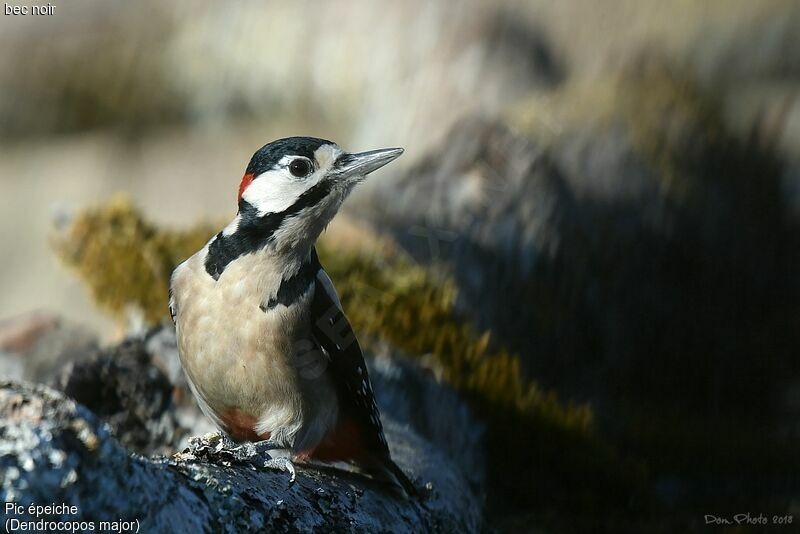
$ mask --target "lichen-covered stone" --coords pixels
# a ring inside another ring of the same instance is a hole
[[[138,520],[143,532],[239,532],[243,530],[301,532],[315,529],[349,532],[476,532],[480,525],[480,506],[448,459],[414,434],[389,421],[386,428],[394,458],[423,488],[421,497],[405,500],[361,476],[332,468],[298,467],[297,481],[291,486],[285,474],[260,468],[251,463],[226,460],[227,455],[215,456],[213,443],[199,448],[203,453],[193,454],[190,450],[176,458],[149,459],[129,453],[110,435],[109,429],[84,407],[46,387],[16,382],[0,383],[0,491],[3,501],[21,504],[58,502],[78,506],[78,514],[49,518],[55,520]],[[3,509],[3,523],[10,517]],[[18,520],[35,519],[24,514]]]
[[[67,363],[52,381],[57,388],[92,411],[112,428],[115,436],[124,446],[140,454],[167,454],[173,451],[186,431],[179,425],[173,404],[173,385],[163,371],[155,365],[142,340],[134,338],[126,341],[115,347],[96,353],[82,361]]]

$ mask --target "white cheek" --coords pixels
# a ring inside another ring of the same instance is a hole
[[[284,211],[293,205],[303,193],[315,184],[317,180],[313,177],[306,179],[294,179],[286,175],[284,170],[277,170],[264,173],[255,178],[251,184],[244,191],[242,198],[255,207],[262,216],[268,213],[274,213]]]

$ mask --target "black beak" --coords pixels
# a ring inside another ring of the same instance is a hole
[[[333,170],[335,177],[339,178],[362,177],[380,168],[394,160],[405,151],[401,148],[387,148],[357,153],[346,153],[337,158]]]

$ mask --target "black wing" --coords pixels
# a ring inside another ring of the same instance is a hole
[[[351,326],[343,312],[330,279],[321,267],[316,276],[312,309],[312,331],[317,341],[329,355],[330,360],[329,364],[339,391],[341,407],[345,415],[351,418],[364,432],[365,445],[370,451],[388,456],[389,452],[382,425],[379,412],[362,352]]]

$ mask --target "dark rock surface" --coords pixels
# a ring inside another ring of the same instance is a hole
[[[450,387],[434,378],[432,372],[421,368],[403,357],[393,356],[389,347],[385,347],[379,354],[366,360],[373,384],[377,402],[383,415],[391,420],[404,422],[411,431],[428,441],[440,451],[455,465],[470,484],[471,491],[478,496],[485,492],[486,465],[484,435],[485,427],[474,415],[460,396]]]
[[[296,531],[391,532],[446,531],[471,532],[479,529],[481,508],[448,458],[416,435],[389,420],[385,426],[395,461],[416,480],[423,496],[409,500],[400,499],[363,477],[333,468],[298,467],[297,481],[290,486],[285,473],[256,468],[259,457],[246,463],[224,453],[214,439],[194,443],[195,447],[176,457],[148,459],[129,452],[113,438],[109,427],[101,423],[88,409],[46,387],[17,382],[0,383],[0,473],[2,500],[21,504],[57,502],[78,506],[78,514],[48,518],[65,521],[138,520],[144,532],[236,532],[244,530]],[[22,520],[43,519],[24,515],[3,514],[2,523],[11,518]]]
[[[57,388],[86,407],[112,427],[115,436],[123,446],[141,454],[168,454],[176,448],[185,431],[179,427],[172,400],[173,386],[164,372],[155,365],[142,340],[130,339],[111,349],[97,353],[90,359],[66,364],[55,381]]]
[[[781,189],[782,165],[771,152],[727,135],[715,121],[688,103],[684,109],[667,97],[668,103],[648,116],[635,106],[599,121],[565,127],[554,139],[545,140],[492,119],[469,118],[456,125],[444,141],[398,179],[384,181],[374,190],[372,221],[420,263],[438,267],[458,284],[458,310],[492,335],[493,342],[521,355],[527,376],[567,398],[591,403],[598,433],[620,452],[640,463],[653,497],[653,514],[687,524],[704,510],[755,506],[779,510],[788,506],[786,495],[796,495],[797,433],[788,434],[798,408],[790,402],[800,373],[796,354],[800,339],[796,301],[800,298],[800,239],[790,201]],[[529,500],[507,515],[490,501],[489,520],[498,525],[510,514],[517,525],[542,499]],[[525,491],[492,479],[486,493],[504,504]],[[651,94],[622,93],[620,100],[641,98],[645,109]],[[563,509],[580,509],[581,503],[570,501]]]
[[[303,531],[313,528],[350,531],[473,531],[479,529],[482,507],[481,491],[484,478],[483,431],[455,392],[409,361],[391,357],[389,347],[377,358],[368,359],[394,458],[416,481],[421,493],[420,499],[405,500],[365,477],[349,471],[346,465],[298,467],[297,483],[289,486],[287,474],[262,468],[267,456],[249,449],[247,454],[226,449],[217,435],[190,438],[213,430],[187,389],[179,366],[173,327],[166,324],[102,350],[93,345],[77,356],[67,343],[63,355],[57,343],[45,342],[54,335],[51,327],[25,337],[25,351],[6,356],[18,364],[19,376],[34,376],[53,385],[71,399],[46,387],[23,382],[5,382],[0,388],[0,477],[5,501],[23,504],[49,502],[76,504],[81,513],[60,520],[141,520],[143,531],[235,531],[266,528],[284,531]],[[32,359],[28,357],[40,344],[55,349],[51,356]],[[188,439],[190,446],[169,459]],[[13,516],[22,521],[38,518]]]
[[[800,249],[780,187],[782,169],[769,154],[725,136],[706,137],[706,119],[690,110],[672,119],[663,138],[651,139],[619,120],[563,132],[556,143],[540,143],[496,121],[471,117],[455,126],[444,142],[397,180],[382,182],[375,192],[373,222],[390,232],[419,262],[442,265],[459,284],[459,308],[525,359],[528,371],[539,380],[582,398],[606,398],[618,388],[636,396],[686,403],[678,407],[716,415],[731,409],[747,412],[749,397],[770,403],[793,368],[790,348],[800,341],[788,325],[800,287],[792,274],[800,267]],[[673,399],[677,371],[685,396]]]

